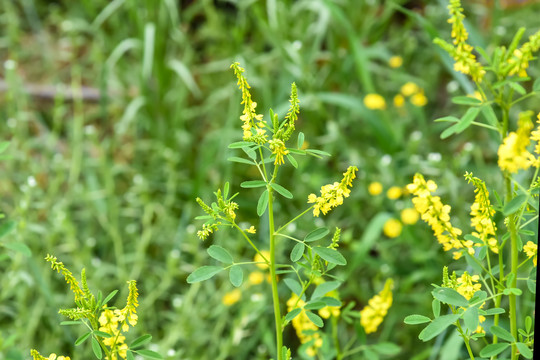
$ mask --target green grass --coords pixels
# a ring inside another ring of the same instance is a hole
[[[154,349],[170,359],[268,359],[273,345],[272,317],[267,287],[244,288],[242,302],[227,308],[220,300],[230,287],[225,277],[191,287],[184,280],[193,269],[209,262],[205,250],[211,243],[225,244],[240,257],[252,258],[248,248],[225,232],[202,244],[196,237],[198,207],[193,199],[209,195],[227,180],[236,183],[253,178],[241,165],[227,163],[227,143],[240,140],[240,98],[229,65],[237,59],[245,66],[259,110],[273,106],[281,116],[286,112],[291,81],[298,84],[301,107],[299,126],[312,146],[333,153],[331,160],[302,159],[296,174],[309,167],[316,177],[284,176],[279,183],[299,193],[284,215],[301,208],[308,194],[331,180],[349,164],[357,164],[361,171],[350,200],[323,223],[343,228],[342,248],[351,265],[339,273],[346,281],[340,296],[360,310],[389,276],[395,279],[394,304],[377,335],[367,337],[367,342],[394,341],[404,350],[397,358],[436,359],[446,340],[438,340],[432,354],[418,338],[416,328],[403,325],[404,316],[431,307],[430,283],[440,283],[441,269],[449,260],[424,224],[405,228],[399,239],[385,239],[376,220],[410,205],[409,199],[396,201],[368,196],[367,185],[375,179],[387,187],[406,185],[417,170],[437,179],[444,199],[453,204],[453,214],[466,227],[473,191],[466,193],[462,175],[467,169],[487,177],[496,171],[496,146],[484,131],[468,131],[442,142],[438,135],[446,127],[431,120],[461,110],[448,99],[472,88],[467,79],[451,71],[452,61],[431,43],[433,36],[449,37],[445,1],[349,1],[138,1],[0,1],[0,60],[4,64],[2,76],[10,89],[1,96],[2,140],[10,140],[9,158],[1,162],[0,209],[18,225],[10,240],[26,244],[32,251],[31,258],[0,247],[0,359],[27,359],[31,348],[76,357],[89,349],[71,347],[78,334],[72,327],[59,327],[58,308],[71,306],[72,300],[65,283],[43,261],[47,252],[55,255],[76,274],[86,266],[91,287],[107,293],[134,278],[140,286],[139,332],[153,334]],[[467,7],[471,40],[488,48],[509,39],[519,24],[535,31],[537,4],[509,10],[495,9],[492,15],[480,6]],[[29,84],[63,84],[77,92],[82,85],[98,89],[104,95],[98,102],[64,99],[57,94],[47,101],[25,94]],[[392,98],[406,81],[414,81],[424,88],[430,103],[425,107],[392,108]],[[367,110],[361,99],[371,91],[387,98],[387,112]],[[253,222],[253,203],[240,203],[239,218]],[[391,55],[402,55],[405,64],[397,70],[386,65]],[[356,323],[340,327],[343,334],[362,336]],[[523,103],[523,109],[535,109],[533,100]],[[538,77],[538,70],[531,65],[531,77]],[[17,67],[10,69],[8,59],[15,61]]]

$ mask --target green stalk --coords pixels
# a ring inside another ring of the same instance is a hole
[[[510,233],[511,247],[511,273],[514,274],[514,278],[509,287],[515,288],[517,284],[518,253],[517,243],[518,241],[515,220],[515,215],[511,215],[508,219],[508,225]],[[517,318],[516,313],[517,309],[516,300],[516,295],[512,293],[509,296],[509,304],[510,326],[510,332],[517,340]],[[507,173],[505,180],[506,190],[506,198],[507,204],[512,198],[511,179]],[[516,353],[516,348],[515,344],[512,344],[511,360],[516,360],[518,357]]]
[[[282,328],[282,323],[278,290],[277,285],[276,272],[275,249],[275,236],[274,232],[275,230],[273,208],[273,190],[271,186],[268,186],[268,202],[269,222],[270,244],[270,271],[272,290],[272,295],[274,311],[275,320],[276,340],[277,360],[283,360],[281,350],[283,345]]]

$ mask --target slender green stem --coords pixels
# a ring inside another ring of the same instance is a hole
[[[268,190],[268,202],[269,224],[270,246],[270,270],[272,290],[272,294],[275,320],[276,342],[277,360],[283,360],[281,349],[283,345],[282,328],[282,322],[276,276],[275,245],[275,230],[273,208],[273,190],[271,186],[267,186]]]
[[[336,360],[342,360],[343,356],[340,345],[338,334],[338,318],[334,316],[331,316],[332,322],[332,335],[334,343],[334,346],[336,350]]]
[[[515,288],[517,283],[518,254],[518,238],[515,220],[515,215],[510,215],[508,219],[508,229],[510,233],[511,247],[510,251],[511,265],[511,271],[514,275],[514,278],[509,287]],[[512,293],[509,297],[510,332],[517,339],[517,317],[516,310],[517,312],[516,295]],[[507,203],[512,200],[512,196],[511,179],[509,174],[505,174],[506,200]],[[512,344],[511,360],[516,360],[518,357],[516,353],[516,348],[515,344]]]
[[[305,214],[311,210],[314,206],[313,204],[312,206],[307,209],[301,213],[285,224],[280,227],[275,233],[277,234],[278,233],[290,224],[292,223]]]
[[[475,358],[469,343],[469,339],[468,336],[466,336],[462,329],[460,324],[458,320],[457,322],[458,332],[460,333],[463,339],[467,349],[469,356],[471,360],[474,360]]]

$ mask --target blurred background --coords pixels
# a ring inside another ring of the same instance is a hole
[[[431,283],[440,283],[442,267],[452,262],[450,253],[445,255],[426,224],[401,219],[401,211],[413,206],[403,189],[417,171],[438,182],[443,202],[451,204],[456,226],[467,230],[474,188],[463,180],[464,171],[471,171],[497,190],[502,183],[496,166],[497,136],[476,127],[442,141],[439,134],[449,125],[432,121],[446,115],[462,116],[464,108],[451,103],[450,96],[474,94],[474,83],[452,70],[453,61],[432,43],[434,37],[450,38],[446,1],[368,0],[79,0],[0,0],[0,140],[10,142],[0,163],[0,208],[6,217],[1,220],[0,275],[0,359],[29,359],[29,348],[85,359],[90,358],[89,342],[75,349],[73,344],[83,330],[62,325],[58,309],[73,306],[73,298],[61,276],[51,270],[43,257],[52,253],[78,276],[85,266],[91,290],[106,293],[118,288],[117,306],[123,306],[127,293],[126,280],[137,279],[140,292],[139,323],[129,334],[133,339],[146,332],[153,335],[152,349],[169,359],[270,359],[274,333],[268,283],[246,282],[233,298],[226,274],[190,287],[185,277],[198,266],[215,264],[204,250],[213,243],[225,246],[239,259],[250,261],[253,254],[233,232],[221,231],[204,243],[196,237],[201,212],[194,200],[198,196],[210,202],[213,191],[231,181],[233,193],[241,190],[238,183],[258,177],[249,167],[225,161],[234,154],[226,145],[241,140],[241,97],[229,64],[238,60],[244,68],[259,110],[267,117],[270,106],[282,117],[287,111],[291,82],[298,84],[301,110],[297,129],[305,133],[308,146],[332,153],[331,159],[300,158],[298,169],[287,168],[278,181],[295,194],[294,200],[278,204],[278,223],[304,209],[307,195],[327,183],[339,180],[349,164],[361,169],[349,200],[326,217],[315,219],[317,224],[344,229],[340,249],[350,264],[334,272],[346,282],[340,289],[340,298],[358,312],[389,278],[394,278],[394,303],[378,332],[365,337],[357,321],[342,322],[339,330],[344,342],[356,336],[359,343],[395,342],[403,349],[396,359],[459,359],[460,338],[442,336],[426,345],[416,338],[421,328],[402,324],[405,315],[431,313]],[[518,27],[527,26],[526,36],[538,30],[538,1],[477,1],[464,1],[471,43],[490,51],[496,46],[509,43]],[[265,229],[255,216],[257,191],[245,188],[239,197],[238,219]],[[294,330],[289,327],[285,343],[295,349],[299,346]],[[390,218],[400,221],[402,229],[382,231]],[[298,229],[310,229],[314,220],[307,217],[297,224]],[[520,106],[539,112],[534,98]],[[531,62],[530,77],[539,77],[538,65]],[[283,248],[277,258],[288,259],[290,248]]]

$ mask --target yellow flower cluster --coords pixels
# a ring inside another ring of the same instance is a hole
[[[288,151],[283,140],[279,139],[274,139],[269,141],[270,149],[275,156],[274,166],[275,165],[279,165],[284,164],[284,155],[285,155],[289,154],[289,149]]]
[[[397,108],[403,106],[405,99],[404,97],[410,97],[410,100],[413,105],[418,107],[422,107],[426,105],[428,101],[423,89],[413,82],[407,82],[402,86],[400,90],[401,94],[396,95],[394,98],[394,104]]]
[[[508,68],[507,70],[509,75],[518,74],[519,77],[527,77],[527,73],[526,70],[529,66],[529,62],[533,59],[533,53],[537,52],[540,48],[540,31],[537,32],[529,37],[529,41],[523,44],[521,48],[514,51],[512,55],[514,55],[508,61]]]
[[[415,196],[412,201],[417,211],[421,214],[421,218],[430,225],[439,243],[443,245],[443,249],[446,251],[453,249],[461,249],[466,248],[469,254],[474,254],[474,241],[464,241],[457,238],[463,233],[460,229],[453,226],[450,222],[450,214],[451,206],[443,204],[438,196],[433,196],[431,193],[437,189],[437,185],[431,180],[426,182],[423,176],[417,173],[414,177],[413,182],[407,186],[408,191]],[[463,253],[460,250],[453,253],[455,259],[459,259]]]
[[[473,232],[472,235],[480,239],[484,244],[488,246],[492,252],[498,254],[499,250],[496,235],[496,226],[493,220],[493,216],[495,215],[495,211],[489,199],[489,193],[486,187],[485,182],[478,178],[472,176],[472,173],[466,173],[465,176],[469,183],[473,183],[476,187],[474,191],[476,194],[474,203],[471,206],[471,226],[475,228],[476,232]]]
[[[302,308],[301,313],[294,318],[291,322],[301,343],[304,344],[312,341],[313,342],[306,352],[308,356],[315,356],[322,345],[323,341],[318,331],[318,327],[307,317],[306,312],[303,308],[305,304],[304,300],[299,299],[297,295],[293,293],[291,297],[287,302],[287,307],[289,312],[298,307]]]
[[[498,149],[498,164],[501,170],[516,173],[521,169],[526,170],[532,165],[537,165],[536,158],[527,149],[527,147],[530,143],[530,137],[533,126],[531,119],[532,112],[529,111],[521,113],[520,112],[517,132],[510,132]],[[532,139],[540,138],[540,134],[535,132]]]
[[[51,354],[47,357],[42,356],[37,350],[33,349],[31,351],[31,356],[32,356],[34,360],[70,360],[70,357],[61,356],[57,356],[57,355],[53,353]]]
[[[443,40],[438,38],[434,41],[452,56],[455,59],[454,70],[470,75],[475,82],[481,82],[484,75],[485,75],[485,71],[480,63],[476,61],[476,57],[472,53],[473,47],[466,42],[468,38],[468,34],[463,24],[464,15],[460,0],[450,0],[450,4],[448,7],[450,15],[448,22],[452,24],[452,28],[451,35],[453,39],[453,45],[449,44]]]
[[[64,276],[66,282],[70,287],[75,297],[75,302],[85,298],[85,295],[78,282],[70,271],[65,267],[63,263],[57,260],[57,258],[49,254],[44,258],[51,263],[51,268]]]
[[[457,278],[457,286],[455,290],[458,292],[468,300],[471,299],[475,292],[481,290],[481,284],[478,283],[479,279],[479,275],[470,275],[466,270],[461,277]]]
[[[242,93],[242,104],[244,105],[243,114],[239,117],[243,122],[243,141],[253,141],[262,144],[267,143],[267,137],[265,128],[267,123],[263,119],[263,114],[257,114],[255,110],[257,106],[256,102],[252,101],[249,84],[243,74],[245,70],[239,66],[239,63],[235,62],[231,66],[238,79],[237,84]],[[254,134],[252,129],[256,132]]]
[[[393,280],[391,279],[387,279],[383,290],[368,301],[368,305],[360,311],[360,322],[366,333],[367,334],[375,332],[383,320],[392,304],[393,300],[392,294]]]
[[[308,203],[314,203],[313,215],[318,217],[321,211],[325,215],[333,208],[343,204],[343,199],[350,196],[350,191],[349,187],[352,187],[352,180],[356,178],[356,172],[359,169],[355,166],[350,166],[343,175],[344,177],[340,183],[335,182],[332,184],[322,186],[320,192],[321,196],[317,197],[314,193],[308,196]]]
[[[364,104],[368,109],[375,110],[384,110],[386,107],[386,103],[384,97],[378,94],[374,93],[369,93],[371,94],[367,94],[364,98]]]
[[[531,258],[532,256],[533,260],[534,266],[537,266],[537,244],[533,243],[532,241],[528,241],[523,247],[523,251],[525,252],[528,258]]]

